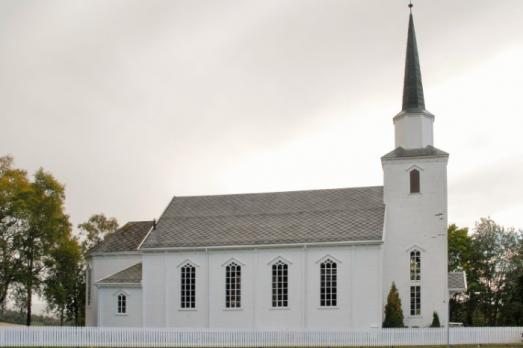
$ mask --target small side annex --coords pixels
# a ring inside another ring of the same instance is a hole
[[[95,283],[98,289],[99,301],[98,305],[99,317],[99,326],[114,327],[142,327],[142,263],[138,263],[134,265],[103,279]]]
[[[114,292],[118,290],[128,291],[130,285],[133,293],[138,291],[138,283],[141,283],[141,269],[134,268],[130,275],[126,270],[142,262],[142,253],[138,249],[153,226],[153,221],[134,221],[126,224],[113,233],[107,236],[104,240],[89,251],[87,261],[86,298],[86,326],[104,326],[108,323],[115,324],[111,326],[128,326],[132,323],[141,326],[141,319],[127,319],[123,316],[118,316],[116,304],[111,302],[114,296],[100,298],[101,294],[107,294],[112,288]],[[113,276],[117,279],[129,279],[127,282],[116,281],[107,283]],[[103,303],[104,311],[100,311],[101,303]]]

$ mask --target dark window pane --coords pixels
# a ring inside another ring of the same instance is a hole
[[[410,171],[410,193],[419,193],[420,191],[420,172],[416,169],[412,169],[414,170]]]

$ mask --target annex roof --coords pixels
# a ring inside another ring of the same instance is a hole
[[[466,274],[465,272],[449,272],[448,277],[448,286],[449,292],[461,292],[466,291],[467,287]]]
[[[162,248],[229,246],[288,244],[356,241],[381,241],[385,207],[383,201],[383,188],[379,187],[367,187],[285,192],[183,197],[174,197],[159,220],[156,228],[147,237],[140,249]]]
[[[142,263],[137,263],[137,264],[111,275],[98,281],[96,284],[102,285],[106,284],[140,284],[142,279]]]
[[[133,222],[129,222],[111,234],[107,235],[105,239],[90,250],[88,254],[115,252],[123,252],[136,251],[152,227],[154,222],[152,221],[135,221]]]

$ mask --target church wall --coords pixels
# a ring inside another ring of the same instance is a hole
[[[259,249],[255,251],[257,260],[256,283],[256,312],[257,312],[255,325],[258,327],[271,328],[280,328],[284,327],[293,328],[302,328],[304,325],[304,267],[304,252],[303,248],[286,248],[282,249]],[[288,266],[289,285],[288,294],[289,303],[287,308],[272,308],[272,265],[280,260],[289,265]]]
[[[164,254],[166,265],[166,275],[167,279],[165,288],[167,292],[164,308],[166,311],[165,322],[167,327],[207,327],[208,317],[208,302],[209,298],[206,290],[208,286],[208,277],[207,256],[205,252],[190,252],[188,253],[168,253]],[[187,263],[189,262],[196,267],[196,308],[184,309],[180,308],[180,290],[181,286],[180,277],[180,268]],[[156,276],[163,276],[160,273]]]
[[[346,327],[365,328],[380,326],[381,311],[379,289],[380,282],[379,265],[380,259],[378,246],[350,246],[335,248],[310,248],[307,255],[308,265],[308,289],[307,326],[313,328],[342,328]],[[338,267],[339,291],[337,308],[320,308],[319,264],[326,254],[338,260]]]
[[[118,288],[106,287],[98,289],[99,297],[99,301],[100,321],[99,326],[110,327],[142,327],[142,288]],[[124,293],[126,297],[126,314],[117,314],[117,298],[120,293]]]
[[[90,258],[88,262],[92,276],[90,289],[91,293],[91,300],[90,305],[86,305],[86,326],[98,326],[98,291],[95,285],[97,281],[118,272],[135,264],[141,262],[142,256],[141,254],[128,254],[124,255],[120,254],[106,254],[102,255],[97,255]]]
[[[380,251],[376,248],[354,248],[354,257],[351,262],[352,266],[352,283],[350,287],[353,291],[352,302],[351,318],[353,326],[363,328],[370,327],[381,327],[381,315],[384,309],[381,304],[380,300],[381,296],[381,264]]]
[[[384,197],[387,208],[384,253],[384,263],[383,300],[384,304],[393,280],[398,288],[402,304],[406,325],[423,327],[429,326],[432,320],[433,311],[437,312],[442,324],[446,323],[447,313],[447,258],[447,189],[446,174],[447,158],[413,158],[409,159],[384,161],[383,165],[385,174]],[[421,280],[417,282],[410,281],[410,252],[413,248],[421,251]],[[421,289],[421,316],[410,316],[410,289],[411,285],[419,285]],[[409,171],[414,165],[420,170],[421,186],[421,193],[409,194]]]
[[[149,254],[143,256],[142,276],[143,306],[143,320],[144,326],[151,327],[165,327],[165,322],[166,310],[165,306],[166,300],[166,293],[165,289],[166,285],[166,262],[164,253],[157,253]]]
[[[211,327],[234,328],[279,328],[372,327],[380,325],[381,313],[380,245],[366,246],[358,246],[232,249],[186,252],[144,253],[144,325],[148,327]],[[321,308],[319,301],[320,277],[319,262],[327,256],[338,262],[338,306],[334,308]],[[285,308],[272,308],[271,293],[272,262],[276,262],[280,259],[289,264],[289,306]],[[241,290],[241,308],[225,308],[225,266],[232,261],[240,264],[242,269]],[[188,261],[196,267],[196,309],[180,309],[180,267]]]
[[[256,272],[255,253],[251,250],[241,250],[227,251],[213,251],[209,253],[210,281],[210,327],[219,327],[250,328],[254,327],[254,299],[253,294],[256,287],[255,281],[257,276]],[[231,260],[241,264],[241,308],[225,308],[225,267]]]

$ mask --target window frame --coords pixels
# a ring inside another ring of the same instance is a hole
[[[410,281],[417,282],[421,281],[421,251],[417,249],[415,249],[410,251],[409,255],[410,255],[409,261]]]
[[[409,190],[410,194],[417,194],[421,193],[421,173],[419,169],[415,168],[414,168],[409,171]]]
[[[182,266],[180,268],[180,308],[183,310],[192,310],[196,309],[196,266],[190,263],[191,262],[187,262]]]
[[[121,292],[116,296],[116,314],[119,315],[127,315],[127,296],[125,293]]]
[[[271,265],[271,307],[274,309],[284,309],[289,307],[289,301],[288,290],[289,284],[288,280],[289,272],[289,267],[288,263],[279,260]]]
[[[338,266],[337,262],[330,258],[327,258],[320,263],[320,308],[338,308],[338,289],[337,276]]]
[[[414,317],[418,317],[421,316],[421,286],[419,285],[411,285],[410,288],[410,316]]]
[[[242,309],[241,301],[242,293],[241,295],[242,271],[242,266],[239,262],[233,261],[226,265],[225,270],[225,309]]]

